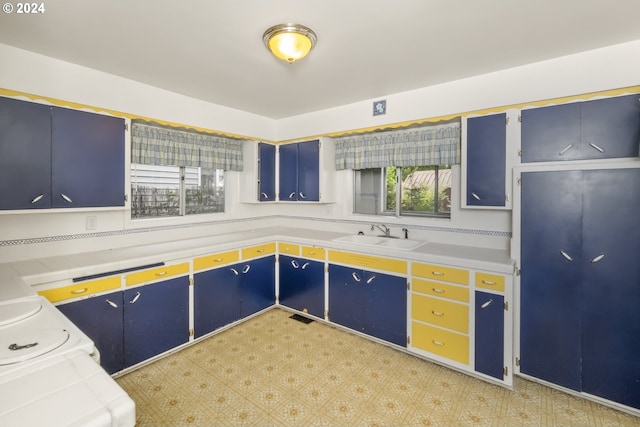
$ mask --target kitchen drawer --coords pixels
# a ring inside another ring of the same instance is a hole
[[[52,303],[94,294],[105,291],[119,288],[121,285],[121,276],[112,276],[109,277],[83,282],[68,286],[52,289],[40,291],[38,293],[46,298]]]
[[[273,241],[272,243],[270,243],[249,247],[242,249],[242,259],[246,260],[266,255],[271,254],[276,252],[276,245]]]
[[[322,261],[324,261],[326,257],[326,250],[323,248],[314,247],[308,246],[302,246],[302,256],[306,258],[314,259]]]
[[[423,321],[449,329],[455,330],[466,334],[469,330],[469,310],[467,305],[429,297],[412,293],[411,298],[412,309],[411,316],[413,319]]]
[[[158,280],[180,275],[188,274],[190,270],[189,263],[183,263],[179,264],[165,266],[143,271],[132,273],[126,275],[126,285],[129,286]]]
[[[407,274],[407,261],[380,257],[334,250],[329,250],[329,261],[344,264],[363,267],[370,269],[382,270],[402,274]]]
[[[476,287],[484,288],[501,292],[504,292],[505,286],[505,278],[504,276],[485,273],[477,272],[475,274],[475,283]]]
[[[299,256],[300,254],[300,245],[283,242],[279,242],[278,245],[278,249],[279,253],[284,254]]]
[[[467,365],[469,362],[469,339],[467,336],[437,328],[414,321],[412,324],[412,337],[411,342],[414,347]]]
[[[468,285],[469,281],[469,272],[466,270],[436,265],[426,264],[414,262],[412,265],[412,274],[416,276],[461,284]]]
[[[237,262],[239,259],[239,250],[232,250],[234,251],[223,252],[195,258],[193,262],[194,270],[200,270]]]
[[[466,287],[457,286],[418,278],[413,278],[412,291],[433,295],[438,297],[450,299],[469,303],[469,289]]]

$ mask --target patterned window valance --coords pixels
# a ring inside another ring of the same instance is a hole
[[[375,168],[391,166],[418,166],[456,164],[460,163],[460,122],[411,129],[395,130],[336,138],[336,170]]]
[[[132,126],[131,147],[131,162],[134,163],[167,166],[187,166],[238,171],[243,171],[243,141],[186,131],[133,122]]]

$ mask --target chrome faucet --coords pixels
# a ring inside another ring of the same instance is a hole
[[[377,228],[383,232],[385,237],[390,237],[390,228],[388,227],[384,224],[375,224],[371,226],[371,228],[372,232],[375,228]]]

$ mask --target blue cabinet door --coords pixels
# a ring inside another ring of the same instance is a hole
[[[283,305],[301,311],[305,311],[312,315],[322,318],[324,315],[324,263],[300,258],[296,258],[284,255],[280,255],[279,262],[279,302]]]
[[[124,359],[124,345],[123,330],[124,326],[123,313],[123,291],[118,291],[112,293],[59,305],[56,307],[90,338],[100,353],[100,364],[110,375],[125,368]]]
[[[407,338],[406,328],[407,322],[407,282],[406,278],[379,273],[364,271],[362,285],[365,298],[364,305],[364,333],[401,346],[406,346]]]
[[[506,113],[467,119],[467,206],[505,206],[506,180]]]
[[[51,110],[49,106],[42,105],[29,102],[0,97],[0,209],[4,210],[15,209],[34,209],[51,207]]]
[[[581,127],[580,119],[581,113],[580,103],[570,103],[559,105],[523,110],[521,114],[521,142],[522,162],[526,163],[531,162],[549,161],[572,160],[580,159]]]
[[[276,188],[275,180],[276,166],[275,161],[276,153],[276,149],[275,145],[263,143],[258,143],[259,169],[259,190],[258,201],[276,201],[276,195],[275,190]]]
[[[272,256],[256,259],[242,264],[240,288],[241,296],[241,318],[245,317],[267,308],[275,304],[275,256]]]
[[[582,271],[581,267],[582,229],[582,171],[555,171],[551,172],[532,172],[522,173],[521,180],[522,191],[521,218],[521,297],[520,318],[521,372],[575,390],[581,390],[581,291]]]
[[[279,146],[279,201],[298,201],[298,144],[285,144]]]
[[[303,201],[319,201],[319,141],[316,140],[298,143],[298,200]]]
[[[475,293],[475,370],[503,381],[504,357],[504,297],[500,295],[477,291]]]
[[[633,407],[640,409],[640,297],[640,265],[638,257],[640,253],[640,228],[638,224],[640,217],[640,169],[612,169],[584,172],[584,213],[583,264],[584,268],[582,297],[583,305],[582,342],[583,391]]]
[[[124,206],[124,119],[63,108],[52,107],[52,207],[91,207]]]
[[[176,347],[188,341],[189,337],[189,277],[184,276],[124,291],[124,359],[126,368]]]
[[[364,277],[361,270],[348,267],[330,264],[329,267],[329,317],[330,321],[360,332],[364,332],[365,327],[364,312],[364,304],[363,289],[361,283]]]
[[[194,337],[198,338],[226,325],[233,323],[241,318],[240,307],[240,273],[243,264],[236,264],[194,274]]]

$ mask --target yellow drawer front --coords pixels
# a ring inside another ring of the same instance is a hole
[[[189,263],[180,263],[182,264],[171,265],[138,272],[132,273],[126,275],[126,285],[130,286],[143,283],[189,273]]]
[[[121,285],[121,278],[119,275],[110,277],[94,280],[63,287],[59,288],[41,291],[37,293],[47,298],[51,302],[57,302],[110,290],[119,288]]]
[[[306,258],[316,259],[322,261],[324,261],[326,256],[326,250],[323,248],[312,247],[306,246],[302,246],[302,256]]]
[[[352,253],[334,250],[329,250],[329,261],[334,262],[387,271],[403,274],[407,274],[407,262],[402,260],[391,259],[368,255]]]
[[[464,302],[469,302],[469,290],[468,288],[431,281],[417,278],[413,278],[412,291],[418,292],[459,301]]]
[[[477,272],[475,275],[475,281],[476,287],[480,287],[497,291],[504,292],[505,286],[505,280],[504,276]]]
[[[411,297],[412,305],[412,318],[418,320],[426,322],[464,333],[468,333],[469,317],[469,311],[467,305],[437,299],[420,295],[413,293]]]
[[[269,243],[267,244],[259,245],[257,246],[249,247],[242,249],[242,259],[245,260],[262,256],[269,254],[275,253],[276,249],[276,243]]]
[[[300,255],[300,246],[296,244],[292,244],[283,242],[279,242],[278,245],[278,249],[279,253],[288,254],[298,256]]]
[[[413,346],[423,350],[467,365],[469,362],[469,341],[467,336],[462,335],[426,325],[418,322],[412,322],[412,337],[411,341]]]
[[[193,262],[194,264],[194,270],[200,270],[219,266],[231,263],[237,262],[239,259],[239,250],[231,251],[220,253],[195,258]]]
[[[468,285],[469,281],[469,272],[465,270],[428,264],[417,263],[413,263],[412,268],[412,274],[417,276],[461,284]]]

